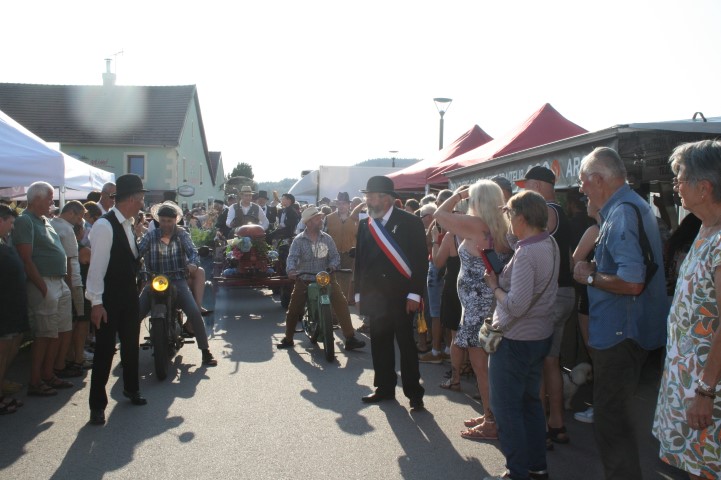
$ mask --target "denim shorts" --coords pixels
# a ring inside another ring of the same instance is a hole
[[[439,318],[441,313],[441,298],[444,285],[444,278],[439,275],[438,269],[434,266],[432,262],[429,262],[429,267],[427,279],[428,299],[429,308],[431,317],[435,318]]]

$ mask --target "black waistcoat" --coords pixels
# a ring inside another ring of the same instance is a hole
[[[122,304],[129,301],[137,301],[138,297],[136,279],[139,269],[139,263],[130,247],[125,231],[116,216],[114,210],[102,216],[109,221],[113,231],[113,239],[107,271],[104,280],[103,302],[106,306],[110,304]]]

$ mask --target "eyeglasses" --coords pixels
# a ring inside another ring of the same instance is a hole
[[[679,178],[677,177],[673,177],[672,181],[672,185],[675,187],[679,187],[681,183],[688,183],[692,181],[693,180],[679,180]]]
[[[587,178],[586,182],[589,181],[592,176],[598,174],[598,172],[592,172],[587,174]],[[583,179],[579,176],[578,181],[580,187],[583,187],[584,183],[585,183]]]

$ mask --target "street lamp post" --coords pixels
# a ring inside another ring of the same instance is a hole
[[[443,147],[444,118],[444,115],[450,106],[452,99],[448,98],[433,98],[435,104],[440,115],[439,141],[439,149],[440,151]]]
[[[391,153],[392,157],[392,167],[395,167],[396,154],[399,152],[395,150],[392,150],[388,152]]]

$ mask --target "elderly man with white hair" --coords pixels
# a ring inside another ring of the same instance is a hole
[[[47,182],[35,182],[28,188],[27,195],[28,207],[15,222],[13,233],[13,242],[23,263],[27,275],[28,311],[30,324],[34,339],[31,349],[31,369],[28,395],[37,396],[56,396],[58,388],[72,388],[73,384],[56,376],[54,369],[62,337],[70,338],[72,331],[71,291],[65,280],[67,273],[67,258],[60,238],[48,220],[51,211],[54,207],[53,197],[55,189]]]

